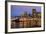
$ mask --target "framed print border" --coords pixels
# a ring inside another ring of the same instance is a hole
[[[38,32],[45,31],[45,3],[43,2],[32,2],[22,1],[5,1],[5,33],[19,33],[30,32]],[[44,22],[43,26],[44,24],[44,29],[42,30],[30,31],[26,31],[14,32],[8,32],[8,26],[7,28],[8,23],[8,19],[7,21],[8,17],[7,13],[8,15],[7,9],[7,5],[8,7],[7,3],[10,2],[14,2],[25,3],[30,3],[39,4],[43,4],[44,6]]]

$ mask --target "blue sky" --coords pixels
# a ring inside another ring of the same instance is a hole
[[[11,16],[19,16],[26,11],[28,13],[32,14],[32,9],[36,9],[37,12],[41,12],[41,7],[39,6],[21,6],[15,5],[11,5]]]

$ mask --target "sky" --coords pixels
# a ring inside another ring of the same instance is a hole
[[[32,14],[32,9],[36,9],[37,12],[41,12],[41,7],[39,6],[23,6],[15,5],[11,5],[11,16],[15,17],[13,16],[19,16],[26,11],[28,13]]]

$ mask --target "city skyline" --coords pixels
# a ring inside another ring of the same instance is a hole
[[[16,16],[20,16],[22,13],[27,12],[29,15],[29,13],[32,14],[32,9],[36,9],[37,12],[41,12],[41,7],[39,6],[20,6],[16,5],[18,6],[14,5],[11,5],[11,16],[14,16],[12,17]]]

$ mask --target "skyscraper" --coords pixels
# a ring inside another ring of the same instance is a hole
[[[36,9],[32,9],[32,16],[35,17],[36,17]]]

